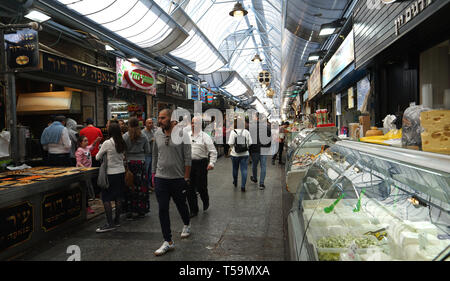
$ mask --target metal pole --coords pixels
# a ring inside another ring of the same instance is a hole
[[[19,149],[18,144],[17,126],[16,103],[16,96],[15,77],[14,73],[11,72],[6,74],[7,83],[6,86],[7,96],[9,100],[9,113],[10,117],[9,122],[11,137],[11,155],[14,165],[17,166],[18,164]]]
[[[18,162],[18,152],[17,129],[16,102],[16,100],[15,74],[12,72],[7,72],[5,44],[4,36],[4,32],[3,28],[0,28],[0,45],[1,71],[4,75],[5,88],[7,100],[7,111],[8,121],[7,128],[10,132],[10,154],[12,159],[15,166],[17,166]]]

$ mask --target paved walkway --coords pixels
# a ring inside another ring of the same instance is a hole
[[[191,225],[192,233],[190,237],[182,240],[180,236],[183,224],[172,200],[170,211],[173,238],[176,248],[162,257],[153,256],[153,252],[162,245],[163,240],[158,215],[157,201],[154,194],[150,194],[151,206],[151,211],[145,218],[135,221],[122,221],[121,226],[111,233],[96,234],[95,229],[104,223],[105,219],[104,214],[82,224],[76,229],[52,241],[38,245],[33,250],[18,258],[18,260],[53,261],[65,261],[70,255],[66,253],[68,245],[79,245],[81,252],[81,260],[88,261],[138,261],[147,260],[184,261],[188,260],[197,261],[276,261],[285,260],[285,240],[282,205],[283,197],[282,181],[283,169],[279,165],[273,166],[269,159],[265,190],[259,190],[258,185],[250,181],[251,166],[248,167],[249,175],[245,194],[232,185],[231,159],[221,157],[216,165],[215,169],[209,173],[210,208],[206,212],[202,212],[202,204],[199,198],[199,215],[191,219]]]

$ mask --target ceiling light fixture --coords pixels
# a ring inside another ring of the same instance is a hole
[[[318,60],[323,58],[325,56],[326,52],[326,50],[319,50],[321,51],[312,52],[309,54],[308,61],[318,61]]]
[[[346,20],[347,19],[339,19],[330,23],[322,24],[320,29],[319,36],[328,36],[332,34],[336,33],[337,29],[341,28],[344,24]]]
[[[139,59],[138,59],[134,57],[132,58],[130,58],[129,61],[134,62],[139,62]]]
[[[179,69],[179,67],[177,66],[172,66],[172,69]]]
[[[248,11],[244,9],[241,3],[237,2],[234,6],[233,10],[230,13],[229,11],[229,15],[234,17],[237,18],[242,18],[242,17],[247,15],[248,13]]]
[[[105,50],[107,51],[111,51],[116,50],[109,45],[107,43],[105,46]]]
[[[40,23],[44,22],[50,19],[51,17],[37,10],[31,10],[25,17],[34,21],[36,21]]]
[[[260,54],[256,54],[252,60],[250,61],[255,62],[260,62],[258,63],[262,62],[262,60],[260,56],[258,55]]]

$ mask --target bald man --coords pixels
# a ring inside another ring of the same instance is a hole
[[[152,163],[152,148],[154,140],[154,134],[156,130],[153,123],[153,119],[149,118],[148,118],[145,123],[145,128],[141,130],[142,134],[146,136],[149,142],[150,148],[150,153],[145,155],[145,169],[148,187],[150,191],[154,191],[154,187],[152,185],[152,179],[151,181],[152,175],[151,171]]]
[[[183,134],[183,142],[178,144],[173,142],[172,137],[172,132],[177,122],[171,120],[172,110],[164,109],[158,114],[158,124],[160,128],[154,134],[154,141],[152,155],[152,176],[154,175],[155,192],[159,207],[159,217],[164,239],[164,242],[160,248],[153,253],[157,256],[162,255],[169,251],[174,249],[170,226],[169,207],[170,197],[174,200],[179,213],[182,218],[184,225],[180,238],[187,238],[190,234],[190,220],[188,207],[186,203],[186,190],[190,180],[191,160],[191,146],[188,134]]]

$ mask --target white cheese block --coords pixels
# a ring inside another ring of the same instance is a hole
[[[419,234],[417,233],[411,232],[407,232],[405,231],[400,233],[400,239],[399,244],[403,246],[401,247],[405,247],[411,245],[419,245]]]
[[[424,151],[447,154],[450,154],[450,110],[432,110],[430,111],[421,112],[420,117],[421,126],[422,126],[424,130],[421,134],[422,144],[422,150]]]
[[[409,227],[413,228],[415,232],[422,232],[427,233],[432,235],[437,236],[438,230],[436,226],[431,223],[427,221],[424,221],[414,222],[406,220],[405,222]]]
[[[419,245],[411,244],[410,244],[402,248],[403,252],[403,255],[404,259],[409,260],[419,260],[419,256],[418,253],[420,252],[419,249]]]

